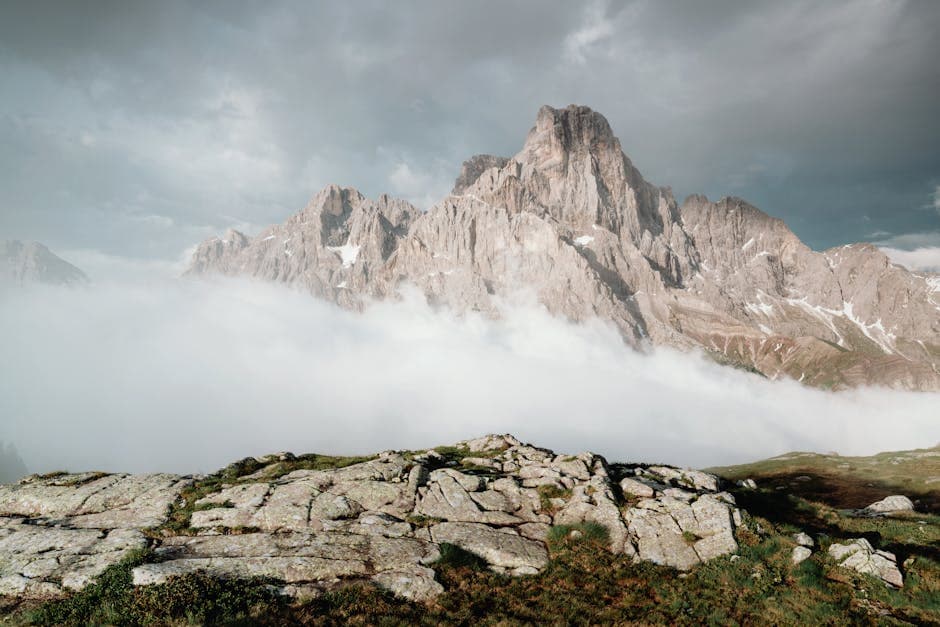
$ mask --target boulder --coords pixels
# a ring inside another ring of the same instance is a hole
[[[804,532],[799,532],[793,535],[794,542],[798,545],[804,547],[812,548],[815,544],[813,540],[809,535]]]
[[[624,495],[627,496],[646,498],[653,497],[655,492],[653,488],[646,484],[634,479],[628,477],[621,480],[619,484]]]
[[[865,513],[876,514],[883,514],[906,511],[914,511],[914,504],[908,497],[901,495],[893,495],[887,497],[868,506],[863,510]]]
[[[704,494],[691,502],[666,496],[655,499],[642,500],[625,514],[631,539],[635,544],[639,558],[675,567],[680,570],[687,570],[697,563],[736,551],[737,547],[734,535],[733,508],[724,499],[712,494]]]
[[[548,551],[543,543],[520,536],[515,531],[494,529],[486,525],[471,523],[445,522],[431,527],[431,536],[434,542],[453,544],[479,556],[491,566],[511,573],[521,571],[540,570],[548,564]]]
[[[812,550],[804,546],[798,546],[793,549],[791,556],[791,560],[794,565],[800,564],[807,559],[812,555]]]
[[[435,571],[427,567],[414,565],[409,567],[385,571],[372,576],[371,579],[374,583],[400,597],[419,602],[430,601],[445,591],[443,586],[435,580]]]
[[[652,466],[638,471],[643,475],[673,486],[701,491],[717,491],[719,487],[718,477],[699,471],[687,469],[680,469],[663,466]]]
[[[903,577],[897,565],[897,560],[895,555],[889,552],[874,549],[870,543],[864,538],[851,540],[844,544],[832,544],[829,548],[828,552],[842,567],[851,569],[864,574],[869,574],[879,578],[890,586],[898,588],[903,587]]]

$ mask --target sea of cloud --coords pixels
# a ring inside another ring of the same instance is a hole
[[[364,313],[352,313],[287,288],[238,279],[192,281],[155,278],[136,282],[119,279],[80,289],[34,287],[0,294],[0,440],[14,442],[31,472],[65,469],[206,472],[244,456],[284,450],[297,452],[364,453],[393,448],[421,448],[494,432],[511,432],[523,439],[567,453],[590,449],[616,460],[659,461],[696,467],[743,462],[796,450],[861,454],[934,445],[940,440],[939,395],[869,389],[829,393],[721,367],[700,356],[661,349],[642,355],[623,346],[615,330],[599,322],[577,325],[553,317],[529,301],[507,304],[501,320],[434,310],[417,294],[407,294],[400,302],[372,304]]]
[[[923,271],[936,273],[940,273],[940,246],[925,246],[907,250],[888,247],[882,247],[883,252],[890,258],[892,262],[902,265],[913,271]]]

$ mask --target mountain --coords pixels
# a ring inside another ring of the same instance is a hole
[[[214,273],[249,276],[299,286],[345,307],[359,309],[370,299],[394,298],[403,283],[416,284],[431,302],[498,317],[498,298],[523,288],[533,291],[550,312],[578,322],[597,316],[617,326],[627,344],[641,350],[655,345],[702,350],[720,362],[759,372],[770,378],[789,377],[814,386],[839,389],[868,383],[913,390],[940,390],[940,276],[907,272],[870,244],[855,244],[815,253],[782,223],[737,197],[713,201],[693,195],[679,205],[669,189],[648,183],[622,150],[605,117],[585,106],[542,107],[522,149],[512,159],[481,154],[465,162],[451,194],[425,213],[402,201],[383,196],[372,202],[353,189],[330,186],[319,193],[300,213],[252,238],[233,230],[199,245],[187,275]]]
[[[79,269],[56,255],[40,242],[24,242],[17,240],[0,241],[0,284],[22,285],[32,283],[39,283],[59,285],[70,285],[88,283],[88,277]]]
[[[5,444],[0,440],[0,484],[13,482],[28,473],[27,468],[14,445],[10,443]]]
[[[734,483],[705,472],[644,463],[614,463],[588,452],[566,456],[507,435],[491,435],[419,451],[391,451],[360,457],[281,453],[243,459],[209,475],[133,475],[92,472],[33,475],[0,489],[0,619],[9,624],[471,624],[538,624],[546,622],[608,624],[934,624],[940,567],[935,559],[940,520],[899,493],[881,501],[880,513],[872,513],[870,501],[859,501],[854,512],[798,496],[804,477],[779,484],[757,475]]]

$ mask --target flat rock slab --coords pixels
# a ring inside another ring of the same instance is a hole
[[[95,529],[75,529],[28,524],[24,522],[14,523],[9,522],[0,529],[0,594],[27,597],[49,597],[60,596],[70,590],[80,590],[91,582],[108,567],[118,563],[134,550],[146,548],[149,542],[141,531],[134,529],[99,530]]]
[[[494,567],[518,574],[536,573],[548,564],[548,553],[543,543],[520,536],[513,530],[494,529],[486,525],[475,523],[445,522],[431,527],[431,537],[435,543],[448,543],[453,544],[479,556]]]
[[[149,585],[165,583],[169,577],[202,572],[222,578],[272,578],[289,585],[308,584],[314,587],[331,585],[342,579],[367,578],[407,598],[424,599],[443,590],[434,580],[433,571],[425,566],[440,558],[437,544],[413,538],[397,538],[341,532],[287,532],[205,536],[181,536],[166,538],[157,550],[161,561],[136,567],[133,572],[134,585]],[[309,590],[310,586],[299,586],[301,590]]]
[[[0,486],[0,588],[0,594],[34,598],[61,596],[69,591],[82,589],[109,567],[118,563],[135,550],[147,548],[151,542],[141,530],[159,525],[166,521],[172,504],[192,479],[167,474],[139,475],[82,473],[26,478],[17,484]]]
[[[28,477],[17,484],[0,486],[0,516],[13,516],[59,520],[71,527],[106,529],[121,528],[147,528],[157,526],[165,521],[171,505],[178,497],[183,488],[191,484],[193,479],[167,474],[135,475],[117,474],[84,473],[41,477]]]
[[[464,456],[427,451],[416,454],[386,452],[371,460],[336,469],[290,471],[290,453],[258,460],[249,476],[226,473],[228,482],[195,502],[194,511],[174,514],[188,516],[189,534],[142,533],[166,522],[183,489],[195,480],[174,475],[111,475],[88,473],[29,478],[14,486],[0,486],[0,593],[32,597],[56,595],[85,586],[108,567],[125,558],[134,549],[150,547],[158,558],[133,570],[135,585],[163,584],[171,577],[202,571],[221,578],[268,578],[278,581],[286,595],[314,595],[342,582],[365,579],[408,599],[427,600],[443,591],[429,566],[440,557],[440,544],[450,543],[481,557],[493,571],[515,575],[538,574],[549,562],[546,540],[552,525],[601,524],[608,532],[612,552],[688,569],[701,562],[737,550],[733,530],[741,518],[731,496],[719,491],[719,479],[705,473],[662,466],[634,469],[634,476],[614,485],[604,459],[591,453],[564,455],[522,443],[511,436],[488,436],[450,446]]]

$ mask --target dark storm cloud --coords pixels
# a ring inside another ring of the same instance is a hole
[[[55,247],[174,260],[189,245],[231,224],[245,228],[282,220],[329,181],[354,186],[371,195],[388,191],[427,206],[446,192],[463,159],[476,152],[510,155],[518,150],[540,104],[586,103],[608,116],[626,151],[649,179],[684,193],[739,194],[786,221],[813,247],[940,230],[936,193],[940,182],[940,63],[940,6],[931,2],[765,3],[667,2],[595,3],[495,2],[298,3],[19,3],[5,7],[0,32],[0,231],[4,236],[45,240]]]

